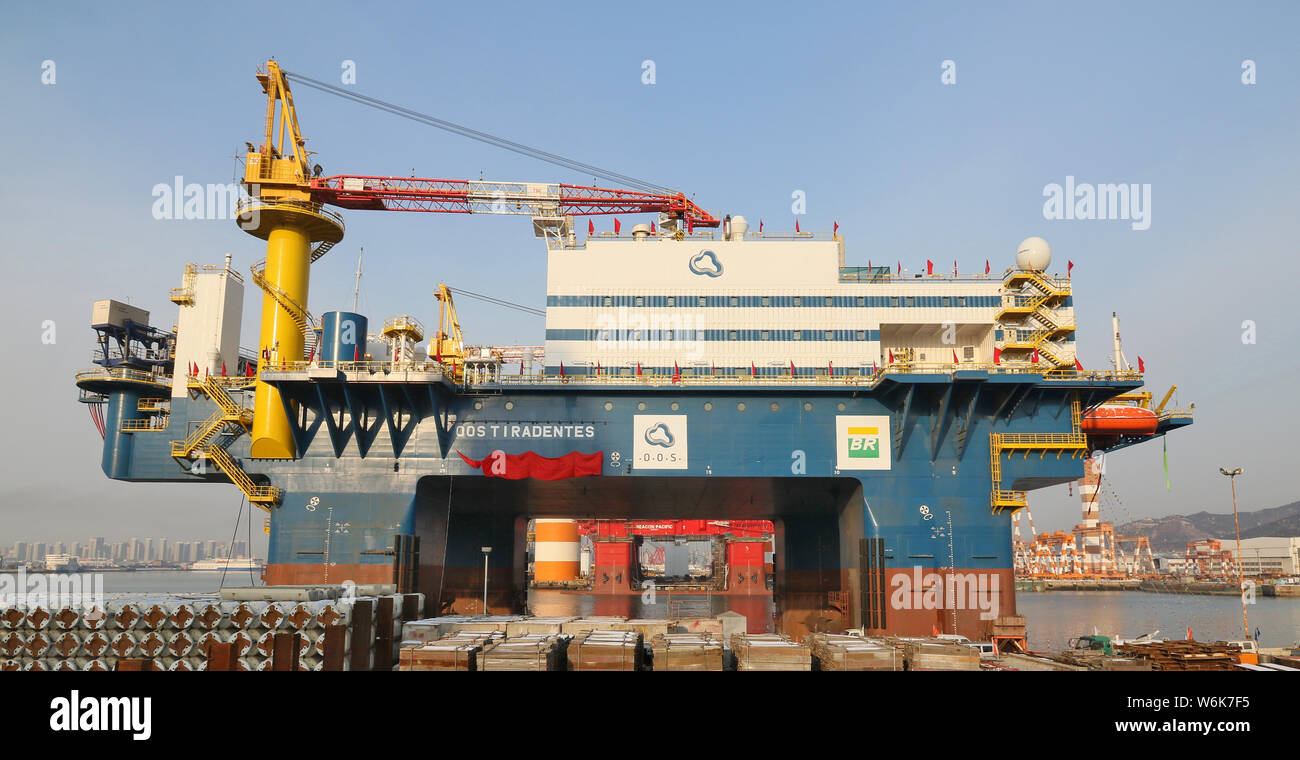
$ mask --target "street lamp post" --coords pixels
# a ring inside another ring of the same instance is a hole
[[[1247,602],[1245,593],[1242,568],[1243,560],[1240,539],[1240,534],[1235,485],[1235,477],[1243,473],[1243,468],[1237,468],[1230,470],[1221,467],[1220,472],[1230,478],[1232,490],[1234,523],[1236,535],[1236,552],[1239,587],[1241,593],[1243,617],[1243,627],[1245,635],[1245,640],[1251,640],[1247,611]]]
[[[485,546],[480,548],[484,555],[484,576],[483,599],[483,614],[488,615],[487,595],[488,589],[488,563],[489,555],[492,550],[491,547]]]

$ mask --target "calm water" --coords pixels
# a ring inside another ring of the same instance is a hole
[[[1055,591],[1017,594],[1017,608],[1027,619],[1029,646],[1038,651],[1058,651],[1065,648],[1069,639],[1098,630],[1101,634],[1133,637],[1159,630],[1160,638],[1183,639],[1189,626],[1196,641],[1235,640],[1243,639],[1241,602],[1238,596],[1215,596],[1114,592]],[[1259,598],[1247,608],[1251,633],[1259,627],[1261,646],[1287,646],[1300,639],[1300,598]]]
[[[110,572],[102,574],[104,593],[217,593],[222,586],[222,572],[160,571],[133,571],[129,572]],[[261,584],[257,569],[251,573],[247,570],[230,570],[225,575],[224,586],[229,587],[244,587]]]

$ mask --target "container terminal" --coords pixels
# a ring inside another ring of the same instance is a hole
[[[928,261],[924,273],[904,272],[901,260],[849,266],[841,232],[755,230],[743,216],[703,210],[683,192],[524,182],[491,182],[352,174],[326,177],[305,149],[289,82],[334,89],[269,62],[256,75],[266,99],[264,133],[245,155],[239,226],[265,244],[266,258],[244,274],[225,263],[186,266],[169,298],[178,310],[171,330],[152,323],[149,312],[111,299],[94,303],[95,367],[77,374],[76,386],[102,431],[105,476],[123,481],[234,485],[263,515],[270,549],[262,580],[285,591],[346,583],[392,587],[398,595],[419,595],[419,617],[523,614],[529,585],[565,585],[581,576],[579,544],[589,541],[592,593],[639,595],[647,568],[690,580],[691,551],[633,556],[646,537],[599,527],[664,522],[770,524],[752,535],[702,533],[716,592],[763,588],[775,610],[771,620],[750,621],[747,635],[923,637],[947,635],[1023,648],[1024,624],[1016,609],[1014,567],[1027,550],[1012,541],[1011,521],[1026,507],[1028,491],[1084,479],[1091,456],[1151,441],[1192,423],[1192,410],[1157,404],[1117,344],[1111,368],[1085,368],[1075,352],[1075,309],[1070,272],[1054,273],[1049,243],[1033,236],[969,274]],[[436,290],[437,330],[408,314],[371,319],[354,311],[307,312],[311,266],[344,238],[346,214],[378,211],[527,215],[548,263],[544,345],[490,347],[467,344],[448,285]],[[241,350],[241,308],[249,283],[262,299],[253,348]],[[1095,525],[1081,554],[1100,558],[1105,544]],[[595,215],[614,215],[613,232],[595,231]],[[647,217],[624,233],[621,217]]]

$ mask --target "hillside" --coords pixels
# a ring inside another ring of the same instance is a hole
[[[1140,535],[1150,537],[1153,552],[1183,552],[1188,542],[1204,538],[1230,538],[1234,536],[1233,514],[1211,513],[1203,511],[1189,515],[1172,515],[1161,518],[1150,518],[1116,526],[1117,532],[1123,535]],[[1269,536],[1300,536],[1300,500],[1275,508],[1239,513],[1242,538]]]

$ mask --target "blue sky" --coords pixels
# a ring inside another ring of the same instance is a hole
[[[89,302],[130,296],[166,327],[175,313],[166,298],[186,262],[218,263],[227,251],[241,270],[262,257],[261,245],[227,221],[157,221],[150,214],[156,183],[231,181],[236,150],[260,137],[263,99],[252,73],[270,55],[288,69],[337,83],[344,60],[356,62],[357,91],[690,193],[701,205],[789,229],[791,192],[807,193],[803,230],[841,227],[850,263],[958,261],[966,271],[1007,266],[1022,238],[1039,234],[1051,242],[1058,262],[1073,259],[1081,357],[1085,367],[1106,366],[1110,311],[1120,312],[1128,355],[1143,355],[1153,391],[1178,382],[1180,403],[1197,405],[1197,424],[1169,440],[1173,490],[1164,489],[1158,444],[1115,455],[1108,473],[1126,508],[1105,519],[1231,508],[1219,464],[1243,466],[1242,508],[1270,507],[1300,498],[1290,472],[1300,334],[1290,309],[1296,275],[1299,82],[1293,4],[901,4],[570,4],[558,8],[533,4],[225,4],[200,8],[175,4],[14,6],[0,32],[1,137],[6,148],[0,235],[10,277],[0,348],[22,367],[5,380],[12,408],[0,457],[8,473],[0,485],[0,535],[72,540],[84,535],[216,538],[229,532],[239,502],[237,491],[107,482],[98,468],[98,442],[70,380],[90,359]],[[353,212],[345,242],[313,268],[310,308],[316,313],[350,305],[357,248],[367,250],[361,309],[374,319],[406,311],[432,322],[438,281],[534,306],[544,304],[544,253],[525,218]],[[582,176],[297,87],[295,94],[304,133],[326,172],[586,183]],[[1045,221],[1042,190],[1069,175],[1081,182],[1151,184],[1151,228],[1136,232],[1124,221]],[[470,341],[484,343],[541,342],[541,320],[469,301],[458,305]],[[1030,496],[1037,526],[1064,529],[1078,520],[1078,502],[1061,487]],[[258,299],[247,297],[244,345],[250,345]],[[41,345],[41,322],[56,320],[58,343]],[[1243,320],[1255,321],[1258,343],[1241,343]],[[944,60],[956,63],[956,84],[939,82]],[[642,61],[655,61],[656,84],[642,84]],[[1257,84],[1240,81],[1246,59],[1256,62]],[[55,85],[40,82],[45,60],[55,62]]]

